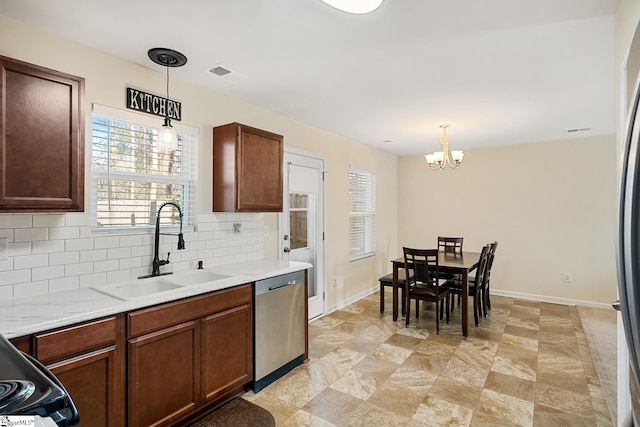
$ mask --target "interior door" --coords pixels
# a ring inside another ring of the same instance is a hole
[[[281,238],[279,246],[281,259],[307,262],[314,266],[309,270],[308,297],[308,304],[309,320],[324,314],[324,292],[325,288],[324,249],[324,160],[314,155],[285,149],[285,170],[283,208],[283,213],[280,218],[280,224]]]

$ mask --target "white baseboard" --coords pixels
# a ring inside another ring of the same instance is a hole
[[[324,315],[329,314],[340,309],[349,305],[357,301],[378,291],[380,287],[376,286],[360,293],[343,301],[338,304],[328,307],[327,306],[327,311]],[[323,316],[317,317],[319,318]]]
[[[579,300],[552,297],[540,295],[507,291],[496,289],[491,289],[491,294],[496,295],[514,298],[568,305],[584,306],[588,307],[608,309],[612,309],[611,304],[601,303]],[[322,317],[349,305],[367,296],[379,291],[379,287],[375,286],[343,301],[335,305],[327,307],[327,310],[324,314],[313,319],[311,321],[322,318]]]
[[[541,295],[507,291],[491,288],[490,292],[493,295],[497,295],[510,297],[520,299],[539,301],[559,304],[568,305],[584,306],[588,307],[608,309],[613,309],[610,303],[599,303],[587,301],[552,297]]]

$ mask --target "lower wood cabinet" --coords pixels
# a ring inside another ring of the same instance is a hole
[[[122,345],[124,338],[124,315],[118,315],[54,331],[33,335],[33,353],[62,383],[71,396],[80,414],[79,426],[112,427],[125,425],[124,352]]]
[[[210,316],[201,321],[201,365],[202,369],[201,388],[201,397],[203,402],[214,401],[230,390],[236,389],[253,380],[253,361],[252,310],[248,303]]]
[[[80,426],[103,427],[131,426],[136,427],[182,425],[191,418],[220,404],[243,391],[246,385],[253,380],[253,284],[246,284],[198,296],[163,304],[38,334],[14,338],[10,341],[19,349],[34,356],[56,375],[70,394],[80,414]]]
[[[79,426],[122,426],[123,413],[121,411],[124,401],[118,389],[120,381],[115,373],[118,368],[118,351],[114,345],[110,347],[60,362],[48,365],[49,369],[62,383],[70,394],[81,415]]]
[[[128,314],[128,391],[128,425],[132,427],[174,425],[197,412],[220,403],[243,390],[245,385],[253,380],[252,345],[252,285],[243,285],[213,293],[140,310]]]
[[[129,340],[129,406],[129,426],[152,426],[165,425],[193,411],[199,403],[199,345],[198,322],[192,321],[167,328]]]

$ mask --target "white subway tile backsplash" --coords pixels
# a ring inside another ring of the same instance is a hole
[[[24,269],[38,267],[44,267],[49,265],[49,258],[48,254],[39,254],[35,255],[31,255],[17,256],[13,257],[14,263],[14,269]]]
[[[24,242],[45,241],[49,239],[49,228],[18,228],[14,230],[14,242]]]
[[[88,263],[84,262],[86,263],[82,263],[70,264],[64,265],[65,277],[78,276],[83,275],[90,274],[94,272],[94,266],[92,263]]]
[[[26,297],[41,294],[49,292],[48,281],[46,280],[42,280],[40,281],[35,281],[21,284],[18,286],[14,286],[13,298]]]
[[[127,269],[138,268],[142,267],[142,258],[140,257],[128,257],[130,258],[119,259],[119,268],[122,269]]]
[[[92,237],[92,231],[90,226],[81,226],[79,227],[80,231],[80,235],[79,237],[83,239],[84,238],[88,238]]]
[[[90,226],[91,217],[89,213],[68,213],[64,214],[0,214],[0,236],[9,239],[8,259],[0,262],[0,300],[15,297],[116,282],[150,274],[154,247],[154,230],[145,230],[138,234],[115,234],[95,233]],[[262,236],[263,218],[262,214],[204,213],[197,214],[197,223],[192,230],[185,230],[186,249],[177,251],[177,236],[161,235],[159,254],[165,260],[167,252],[171,252],[171,264],[162,267],[162,271],[175,271],[195,269],[199,260],[204,261],[205,268],[211,268],[235,262],[263,258]],[[242,223],[241,235],[237,236],[232,233],[233,223]],[[177,233],[177,229],[170,228],[161,232]]]
[[[131,270],[127,269],[122,270],[112,271],[107,272],[107,281],[108,283],[112,283],[124,281],[127,281],[131,279]]]
[[[80,262],[84,263],[88,263],[96,261],[103,261],[107,260],[107,249],[100,249],[98,250],[88,250],[80,251]]]
[[[68,290],[75,289],[79,287],[79,279],[78,275],[73,277],[68,277],[59,279],[55,279],[49,280],[49,292],[63,291]]]
[[[0,275],[0,286],[7,285],[12,285],[29,282],[32,280],[31,275],[31,269],[24,269],[22,270],[15,270],[4,272]]]
[[[65,266],[50,266],[48,267],[40,267],[31,269],[31,280],[36,281],[46,280],[64,277],[65,275]]]
[[[72,252],[53,253],[49,254],[49,265],[60,265],[71,264],[80,262],[80,254],[77,250]]]
[[[34,214],[33,217],[33,227],[59,227],[65,225],[65,214]]]
[[[119,246],[122,247],[126,247],[141,246],[143,242],[143,239],[141,235],[132,235],[128,236],[120,236],[119,239]]]
[[[65,250],[70,251],[78,251],[91,250],[95,247],[93,245],[94,243],[92,238],[82,238],[80,239],[73,239],[65,240]]]
[[[0,228],[7,229],[25,228],[32,227],[32,215],[20,214],[0,214]]]
[[[35,254],[44,253],[48,253],[63,252],[65,249],[65,240],[50,240],[46,241],[37,241],[31,243],[31,253]]]
[[[8,245],[8,252],[7,250],[8,257],[23,255],[27,255],[32,253],[32,246],[31,242],[27,242],[11,243],[11,241]]]
[[[115,259],[130,258],[131,256],[131,248],[129,247],[123,247],[125,248],[120,248],[108,249],[107,252],[107,259]]]
[[[106,272],[97,273],[84,275],[79,276],[79,287],[87,287],[94,286],[103,285],[107,283],[107,277]]]
[[[0,263],[0,272],[5,271],[9,271],[14,270],[14,266],[13,259],[12,257],[5,260],[1,260]]]
[[[7,285],[3,286],[0,286],[0,300],[13,298],[13,286],[11,285]]]
[[[67,213],[65,216],[65,224],[68,226],[91,226],[91,215],[88,213]]]
[[[51,228],[50,227],[49,236],[51,240],[68,239],[75,239],[80,238],[80,227],[55,227]]]
[[[101,249],[114,248],[119,247],[120,243],[120,238],[117,236],[110,236],[106,237],[96,237],[94,240],[94,249]]]
[[[109,261],[104,261],[94,262],[93,265],[93,271],[96,273],[103,272],[107,272],[114,271],[119,269],[119,261],[117,260],[107,260]]]

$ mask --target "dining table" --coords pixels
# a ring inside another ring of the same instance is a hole
[[[438,251],[438,268],[440,273],[461,275],[462,296],[461,300],[462,312],[462,332],[464,337],[468,336],[468,311],[467,307],[468,299],[468,281],[469,273],[477,268],[480,257],[480,253],[474,252],[450,253],[452,252]],[[395,322],[398,318],[398,271],[405,266],[405,262],[404,257],[392,259],[393,277],[392,281],[393,291],[392,293],[393,297],[393,319]]]

